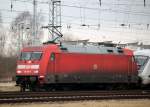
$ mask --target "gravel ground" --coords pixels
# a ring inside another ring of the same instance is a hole
[[[19,91],[19,87],[14,85],[16,85],[16,83],[14,82],[7,82],[5,83],[0,83],[0,89],[1,93],[3,91]]]
[[[105,101],[107,100],[91,101],[73,101],[75,102],[71,101],[73,102],[70,101],[66,102],[68,101],[62,102],[55,102],[39,103],[41,102],[37,103],[30,103],[14,104],[4,104],[0,105],[0,107],[150,107],[150,100],[146,99],[136,100],[137,99],[133,100],[109,100]]]
[[[14,104],[4,104],[0,105],[0,107],[150,107],[150,100],[146,99],[140,99],[142,100],[136,99],[138,100],[134,99],[136,100],[107,100],[91,101],[81,101],[83,102],[78,101],[70,102],[71,101],[67,102],[68,101],[64,102],[55,102],[39,103],[41,102],[37,103],[30,103]],[[19,89],[19,87],[16,87],[14,82],[10,83],[0,83],[0,91],[18,91]]]

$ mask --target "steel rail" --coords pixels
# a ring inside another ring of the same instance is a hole
[[[137,91],[134,90],[130,91],[73,91],[55,92],[22,92],[24,93],[20,92],[10,92],[1,93],[0,91],[0,104],[5,103],[16,103],[33,102],[40,102],[57,101],[69,101],[90,100],[94,100],[117,99],[150,99],[150,91]]]

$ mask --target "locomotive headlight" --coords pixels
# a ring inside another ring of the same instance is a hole
[[[40,78],[44,78],[44,76],[42,75],[40,76],[38,77]]]
[[[25,69],[25,65],[17,65],[17,69]]]
[[[18,74],[23,72],[19,70],[17,72]]]
[[[39,65],[31,65],[31,69],[39,69]]]
[[[40,71],[36,70],[35,69],[34,73],[38,73]]]

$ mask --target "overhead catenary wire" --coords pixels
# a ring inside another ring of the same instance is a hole
[[[129,15],[130,14],[135,15],[142,15],[146,16],[150,15],[149,13],[139,12],[133,12],[136,14],[132,14],[134,13],[131,11],[123,11],[123,12],[119,10],[118,12],[118,10],[106,9],[101,9],[101,11],[115,12],[122,13]],[[61,6],[71,7],[76,8],[80,8],[80,10],[81,11],[83,8],[85,12],[85,9],[97,10],[97,8],[94,8],[81,6],[70,5],[64,4]],[[85,15],[82,16],[81,13],[80,11],[80,18],[82,23],[83,21],[85,24]],[[25,1],[21,0],[17,0],[15,1],[28,2],[30,3],[29,0],[23,0]],[[49,2],[42,2],[44,1],[40,2],[42,1],[37,1],[37,2],[42,4],[46,4]],[[70,18],[74,18],[74,16],[62,16],[65,17]],[[91,19],[87,18],[87,20],[94,20],[96,19]],[[112,20],[106,20],[112,22],[114,21]],[[101,5],[101,0],[99,1],[100,3],[100,7]],[[139,23],[133,23],[136,24],[141,24]],[[116,3],[114,4],[118,4],[120,3]],[[104,18],[103,21],[105,21]],[[99,24],[98,24],[99,26],[101,25]],[[130,23],[129,26],[130,28]]]
[[[25,11],[18,10],[14,10],[14,9],[10,11],[9,9],[0,9],[0,11],[15,12],[20,13],[24,12]],[[63,15],[62,14],[63,17],[74,18],[80,18],[81,16],[80,17],[72,16],[67,15],[69,16]],[[86,20],[97,20],[99,19],[93,18],[89,18]],[[42,14],[48,14],[50,13],[46,13],[42,12]],[[133,23],[135,22],[131,22],[129,23]],[[138,23],[136,24],[140,24],[142,23]],[[107,21],[109,21],[108,19]],[[113,21],[112,19],[111,21]]]
[[[116,3],[104,2],[105,0],[103,1],[103,5],[106,5],[106,6],[111,5],[125,6],[131,5],[129,3]],[[137,7],[138,5],[138,7],[141,6],[142,8],[143,5],[148,6],[150,6],[150,2],[149,4],[146,4],[146,0],[143,0],[144,1],[141,0],[139,1],[143,1],[142,2],[140,3],[137,2],[136,4],[132,4],[132,5]],[[32,5],[32,1],[30,0],[12,0],[18,2],[31,3]],[[41,1],[38,1],[38,3],[43,4],[48,4],[49,1],[43,1],[45,2]],[[98,2],[95,2],[93,1],[92,5],[98,4],[96,3]],[[102,0],[97,0],[101,2],[98,3],[100,4],[102,5]],[[71,3],[74,4],[74,2]],[[145,2],[143,3],[142,3],[143,2]]]
[[[62,15],[63,19],[63,28],[64,26],[64,25],[69,23],[70,28],[76,28],[80,30],[82,29],[85,30],[96,30],[98,31],[97,27],[99,22],[97,22],[97,20],[101,20],[102,23],[101,24],[102,30],[100,31],[110,32],[114,32],[118,34],[121,32],[125,34],[123,35],[129,34],[127,35],[131,35],[136,32],[137,35],[144,34],[148,35],[150,33],[149,30],[149,23],[146,23],[146,21],[142,21],[130,20],[130,17],[125,18],[125,21],[121,20],[121,19],[116,17],[116,22],[114,18],[109,18],[107,19],[102,17],[98,18],[99,17],[92,16],[93,14],[90,16],[86,15],[86,12],[91,12],[91,13],[96,11],[98,12],[99,10],[102,14],[105,13],[111,14],[111,13],[115,14],[119,16],[119,14],[123,13],[124,16],[130,16],[130,15],[139,17],[144,18],[146,18],[150,16],[150,15],[149,11],[139,10],[126,9],[128,10],[123,9],[118,7],[124,5],[128,6],[132,5],[134,9],[135,4],[137,3],[134,3],[134,7],[132,3],[126,4],[128,2],[120,4],[119,0],[115,0],[118,2],[114,2],[114,0],[113,1],[112,3],[107,3],[103,2],[103,3],[100,7],[100,9],[97,5],[92,7],[84,5],[72,4],[68,4],[68,2],[62,4],[62,7],[67,9],[68,7],[71,11],[71,8],[76,9],[81,9],[82,11],[81,17],[80,15],[72,14],[69,15],[67,14]],[[24,12],[24,10],[26,11],[27,9],[20,8],[22,9],[18,10],[17,9],[15,5],[18,5],[16,2],[21,0],[14,0],[14,1],[13,5],[11,9],[9,7],[10,12],[20,13]],[[119,8],[107,8],[109,7],[104,8],[104,4],[105,6],[106,4],[115,6]],[[37,2],[41,5],[47,5],[47,2],[41,0]],[[22,2],[26,3],[28,4],[29,2],[31,5],[33,0],[22,0]],[[45,10],[42,14],[46,15],[44,16],[48,15],[48,12],[47,14]],[[133,25],[137,25],[140,27],[135,28],[134,29]],[[143,2],[144,1],[140,0],[141,2],[140,6],[143,6]],[[83,21],[79,22],[73,20],[78,20],[78,19]],[[119,26],[119,24],[121,25],[121,24],[126,26]],[[85,26],[80,26],[84,23]],[[8,22],[6,21],[4,21],[4,23],[6,22],[8,25]],[[31,12],[31,10],[29,9],[27,10]],[[114,24],[112,23],[116,23],[116,27]],[[144,24],[144,28],[139,26],[143,26]],[[146,8],[148,4],[146,4],[146,7],[144,6]],[[12,18],[13,19],[15,19],[15,17]],[[130,28],[127,27],[130,26]],[[72,21],[67,21],[70,20]],[[104,23],[107,22],[106,24]],[[119,30],[122,29],[124,30]],[[24,5],[23,3],[22,5]],[[11,20],[11,16],[10,18]],[[121,34],[120,36],[122,36]],[[10,22],[11,24],[11,21]]]
[[[116,20],[113,20],[101,19],[104,23],[105,21],[108,22],[114,22]],[[65,17],[76,19],[79,18],[80,20],[80,17],[76,17],[68,16],[62,16]],[[141,23],[130,22],[130,24],[135,25],[141,25]],[[89,23],[90,24],[86,24],[89,26],[91,26],[93,25]],[[22,11],[14,11],[17,12],[24,12]],[[10,18],[11,20],[11,17],[3,17],[6,18]],[[146,22],[145,25],[143,22],[143,25],[147,26]],[[98,26],[98,24],[95,24],[95,26]],[[4,10],[7,11],[11,11],[9,10]],[[93,20],[97,20],[95,19],[90,19]],[[80,26],[82,24],[81,22]],[[129,26],[128,24],[127,26]],[[15,19],[15,18],[14,17],[14,19]],[[89,19],[88,18],[88,20],[89,20]],[[118,21],[119,21],[119,20],[118,19]],[[121,21],[120,22],[121,24]],[[111,23],[110,24],[111,26]],[[119,26],[119,23],[118,24]],[[87,25],[85,25],[85,26],[86,26]]]
[[[143,17],[144,16],[148,17],[150,14],[148,13],[145,14],[145,12],[141,13],[143,12],[137,12],[136,11],[136,15],[138,13],[138,15],[141,15]],[[78,18],[75,16],[70,16],[62,15],[63,17],[73,19]],[[88,7],[87,8],[83,6],[79,6],[82,8],[87,9],[98,10],[98,8],[94,8]],[[33,3],[29,1],[31,0],[13,0],[16,1],[20,1],[22,2]],[[66,6],[71,7],[78,8],[78,6],[74,5],[70,5],[64,4],[64,6],[68,7]],[[138,22],[134,22],[128,21],[129,24],[137,24],[137,25],[142,23],[139,22],[137,23]],[[102,19],[100,19],[104,22],[106,21],[113,22],[114,22],[114,20]],[[105,11],[112,12],[112,8],[111,10],[107,9],[103,9],[100,11]],[[95,18],[90,18],[86,17],[86,20],[93,20],[94,22]],[[20,13],[23,11],[20,11],[12,9],[12,12],[19,12],[17,13],[21,12]],[[48,2],[42,2],[44,1],[40,2],[42,1],[38,1],[38,3],[45,4]],[[131,13],[127,13],[125,14],[130,14],[135,15],[133,14],[132,13],[132,11],[124,11],[127,12],[131,12]],[[142,24],[146,24],[146,25],[149,23],[143,23]],[[115,3],[116,5],[120,3]],[[121,19],[119,22],[121,23]],[[80,17],[79,18],[80,20]]]
[[[137,15],[150,16],[150,15],[149,11],[148,13],[143,12],[131,11],[118,10],[114,10],[109,8],[104,8],[106,9],[101,9],[101,11],[103,11],[108,12],[106,11],[110,12],[121,13],[128,14]],[[97,8],[93,7],[95,8],[91,7],[81,6],[73,5],[65,4],[61,4],[62,7],[69,7],[72,8],[70,7],[75,8],[81,9],[79,8],[82,8],[84,9],[97,11],[99,10],[98,6]],[[36,1],[38,2],[36,3],[45,4],[47,5],[49,3],[47,2]],[[19,1],[24,2],[21,0],[16,0]],[[27,0],[26,2],[28,2]],[[29,1],[29,3],[30,3],[30,2]],[[131,4],[130,3],[130,5],[131,5]]]
[[[75,16],[63,15],[61,16],[64,18],[69,18],[74,20],[75,19],[81,19],[81,15],[80,17]],[[131,21],[128,21],[128,23],[135,25],[148,24],[146,23],[140,23],[139,21],[139,23]],[[100,19],[98,18],[89,18],[89,17],[85,20],[97,21]],[[101,19],[100,18],[101,21],[108,22],[115,22],[115,20]],[[16,10],[12,10],[12,12],[20,13],[25,12],[23,11],[19,10],[21,11]],[[4,11],[11,12],[10,10],[6,9],[0,9],[0,11]],[[41,14],[43,14],[48,15],[49,13],[42,12]],[[117,20],[119,24],[120,23],[124,23],[120,20]],[[6,17],[4,17],[4,18],[8,18]],[[13,19],[14,19],[16,18],[11,18]],[[8,17],[9,18],[10,18],[12,17]],[[82,21],[81,20],[81,22],[82,22]]]
[[[80,7],[79,6],[75,6],[75,5],[66,5],[65,3],[64,5],[61,6],[68,6],[68,7],[80,8],[80,11],[81,11],[81,8],[83,8],[85,10],[86,9],[96,10],[97,8],[81,7],[81,6]],[[129,15],[129,14],[132,14],[133,15],[133,12],[132,13],[129,13],[130,11],[123,11],[123,12],[121,11],[112,10],[112,9],[111,10],[109,9],[108,11],[112,11],[112,12],[119,12],[120,13],[128,14]],[[134,14],[134,15],[144,15],[144,16],[147,16],[148,15],[147,13],[145,14],[145,13],[143,14],[143,12],[141,13],[140,12],[135,12],[136,14]],[[27,0],[26,1],[25,0],[23,1],[23,0],[16,0],[16,1],[21,1],[21,2],[30,2]],[[47,4],[47,2],[41,2],[41,1],[38,1],[38,3],[41,3],[41,4]],[[81,23],[84,17],[84,20],[85,20],[85,14],[82,19],[82,16],[80,15],[81,18]],[[121,5],[119,3],[116,3],[116,5]],[[100,2],[100,6],[101,6],[101,0],[98,1]],[[105,10],[106,11],[106,10]],[[81,13],[81,12],[80,13]],[[138,13],[138,14],[137,14]],[[140,14],[139,13],[140,13]]]

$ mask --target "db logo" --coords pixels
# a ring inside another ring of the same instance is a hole
[[[97,70],[98,69],[98,65],[96,64],[93,65],[93,70]]]

